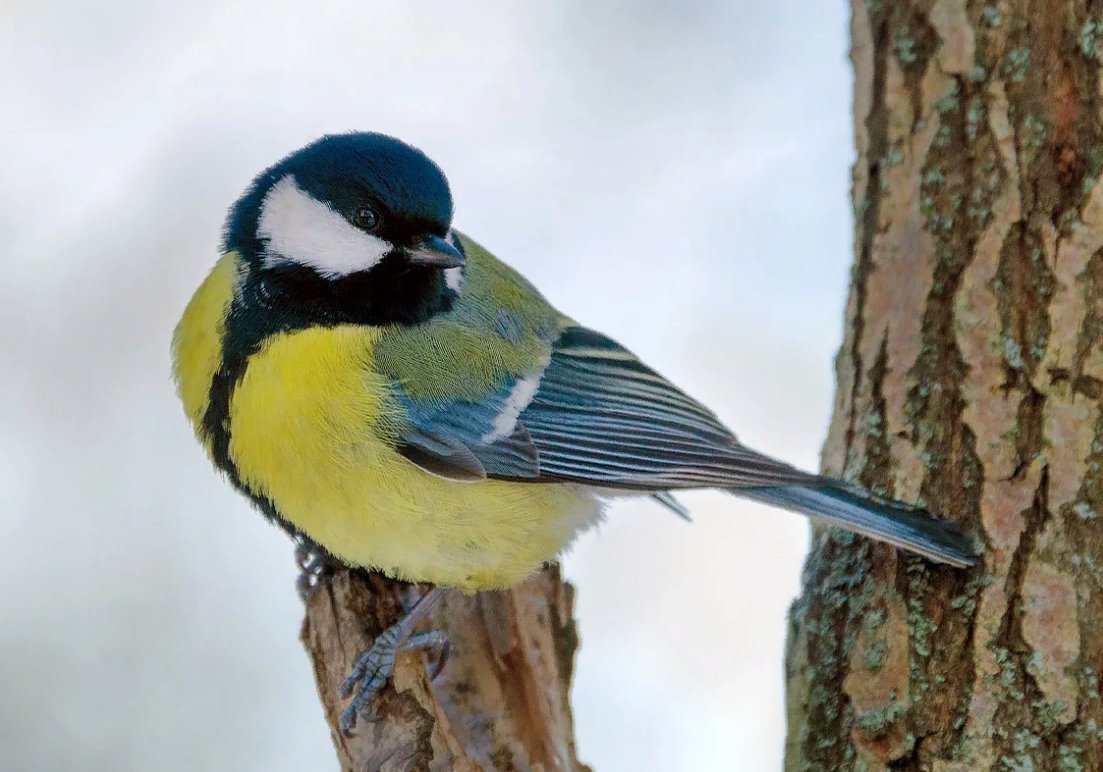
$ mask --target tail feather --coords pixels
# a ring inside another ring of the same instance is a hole
[[[822,479],[811,484],[729,489],[731,493],[757,501],[824,520],[831,524],[896,546],[921,555],[931,560],[961,567],[973,565],[977,560],[971,539],[954,523],[936,517],[922,509],[879,498],[858,489],[833,481]]]

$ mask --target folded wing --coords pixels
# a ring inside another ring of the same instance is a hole
[[[809,481],[815,477],[743,447],[715,415],[641,362],[635,355],[604,335],[582,327],[570,327],[555,342],[545,369],[505,380],[482,401],[456,400],[429,406],[406,401],[410,423],[401,448],[408,458],[434,474],[467,481],[487,478],[534,482],[575,482],[604,487],[650,491],[707,487],[749,487]]]
[[[808,474],[743,447],[715,415],[639,360],[635,355],[604,335],[580,326],[567,329],[554,345],[550,363],[530,404],[519,414],[520,421],[529,433],[538,455],[541,479],[582,482],[607,487],[646,490],[666,490],[683,488],[761,486],[808,480]]]

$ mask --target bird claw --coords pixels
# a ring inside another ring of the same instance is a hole
[[[296,580],[296,589],[301,599],[305,602],[319,588],[322,583],[334,571],[334,565],[321,547],[304,538],[300,538],[296,540],[295,555],[295,560],[300,569],[300,573]]]
[[[339,728],[343,735],[350,736],[360,716],[365,716],[371,723],[379,718],[371,709],[371,705],[393,675],[397,653],[407,651],[425,651],[436,649],[440,652],[437,662],[431,672],[430,679],[435,679],[445,666],[450,648],[449,642],[443,632],[435,630],[410,635],[404,622],[400,621],[385,631],[378,637],[369,650],[362,654],[340,687],[340,696],[344,699],[351,699],[339,718]]]
[[[427,636],[437,636],[434,640],[425,644],[424,650],[436,649],[438,653],[437,660],[435,664],[429,672],[429,678],[432,683],[441,675],[448,661],[451,651],[451,644],[449,640],[442,631],[437,630],[421,634]]]

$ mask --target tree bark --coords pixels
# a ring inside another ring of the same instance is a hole
[[[336,726],[344,704],[338,688],[359,656],[380,632],[401,617],[400,595],[405,586],[376,574],[346,570],[323,582],[309,598],[301,637],[313,664],[317,685],[342,769],[351,772],[450,770],[531,770],[587,772],[576,756],[568,692],[578,640],[573,619],[573,588],[560,580],[558,567],[550,567],[512,590],[467,596],[455,591],[445,596],[424,627],[444,630],[452,644],[443,673],[430,684],[424,654],[401,654],[398,659],[394,678],[376,701],[377,721],[359,720],[352,738],[342,736]]]
[[[967,572],[943,568],[840,533],[817,532],[799,598],[792,608],[787,663],[789,730],[785,767],[790,770],[1103,770],[1103,705],[1098,684],[1103,657],[1103,422],[1099,411],[1103,387],[1103,127],[1100,119],[1102,4],[1094,0],[1003,0],[999,2],[852,0],[856,164],[853,170],[856,257],[843,344],[837,359],[837,399],[823,458],[824,470],[963,521],[986,550],[981,565]]]

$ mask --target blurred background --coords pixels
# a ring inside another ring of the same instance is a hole
[[[629,2],[432,2],[233,0],[146,3],[7,0],[0,11],[0,226],[0,538],[0,747],[9,770],[328,770],[337,767],[298,634],[301,616],[290,544],[214,474],[191,436],[169,380],[168,339],[187,298],[214,262],[224,211],[259,169],[323,133],[356,129],[390,132],[422,148],[447,171],[457,201],[457,224],[527,275],[564,311],[617,338],[715,410],[751,445],[813,469],[827,425],[850,261],[850,95],[845,2],[721,0],[672,4]],[[804,520],[712,493],[684,495],[695,516],[692,526],[647,501],[621,504],[565,558],[566,573],[577,586],[582,642],[573,694],[580,756],[599,770],[768,770],[780,767],[784,730],[782,664],[786,608],[795,595],[809,530]]]

